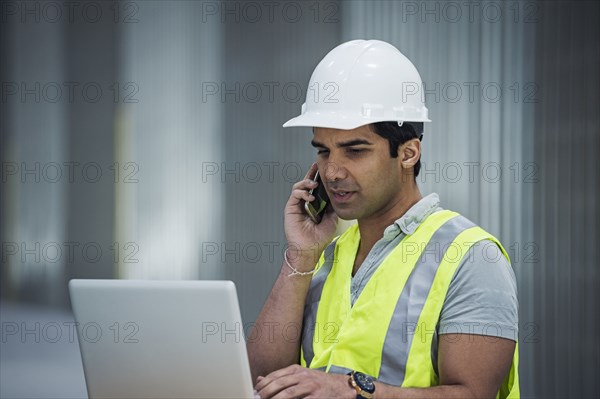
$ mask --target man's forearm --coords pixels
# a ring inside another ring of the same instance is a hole
[[[284,263],[281,271],[248,339],[248,350],[253,379],[260,375],[264,376],[273,371],[298,362],[303,313],[305,300],[311,279],[310,275],[304,276],[288,276],[290,271]],[[314,268],[315,260],[311,257],[306,259],[298,260],[296,267],[302,266],[305,270]]]

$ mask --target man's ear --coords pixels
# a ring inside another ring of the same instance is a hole
[[[415,138],[404,143],[399,149],[398,153],[398,157],[401,163],[403,169],[413,168],[420,158],[421,147],[421,143],[419,139]]]

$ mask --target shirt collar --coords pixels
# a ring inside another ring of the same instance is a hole
[[[401,231],[408,235],[412,234],[417,228],[427,217],[438,209],[440,201],[437,193],[431,193],[420,200],[415,204],[402,216],[384,230],[383,238],[389,241],[396,237]]]

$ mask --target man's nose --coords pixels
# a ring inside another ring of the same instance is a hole
[[[345,179],[347,175],[347,172],[345,168],[341,163],[330,160],[324,164],[320,170],[321,176],[322,174],[324,180],[331,182]]]

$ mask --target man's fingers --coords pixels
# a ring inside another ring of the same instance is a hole
[[[318,184],[314,181],[310,179],[305,179],[296,183],[292,186],[292,189],[300,189],[307,190],[315,188]]]
[[[260,397],[264,399],[269,398],[295,398],[301,396],[298,384],[300,383],[300,376],[296,374],[289,374],[272,380],[265,386],[261,389],[256,388]]]
[[[299,200],[309,201],[309,202],[314,200],[314,196],[313,196],[308,192],[319,184],[309,179],[306,179],[301,181],[294,184],[292,190],[290,201],[291,205],[296,205],[301,202]],[[297,201],[293,201],[294,198]]]
[[[313,195],[308,192],[304,190],[293,190],[291,196],[292,194],[292,198],[299,200],[309,201],[309,202],[314,200],[315,198]]]
[[[300,366],[296,365],[292,365],[287,367],[274,371],[266,376],[264,377],[259,377],[260,381],[257,380],[257,384],[255,387],[256,390],[259,391],[274,380],[283,377],[287,375],[294,374]]]
[[[309,385],[303,382],[299,382],[298,384],[290,386],[282,390],[271,398],[274,399],[288,399],[303,398],[307,395],[312,393]]]
[[[316,163],[313,163],[309,169],[304,179],[294,184],[292,187],[291,199],[293,198],[297,200],[290,203],[297,204],[302,200],[310,202],[314,200],[314,196],[308,193],[310,190],[316,188],[318,184],[311,179],[315,176],[314,175],[318,168]]]
[[[318,166],[316,162],[314,162],[311,166],[307,172],[307,173],[304,178],[305,179],[313,179],[315,174],[318,169]]]

